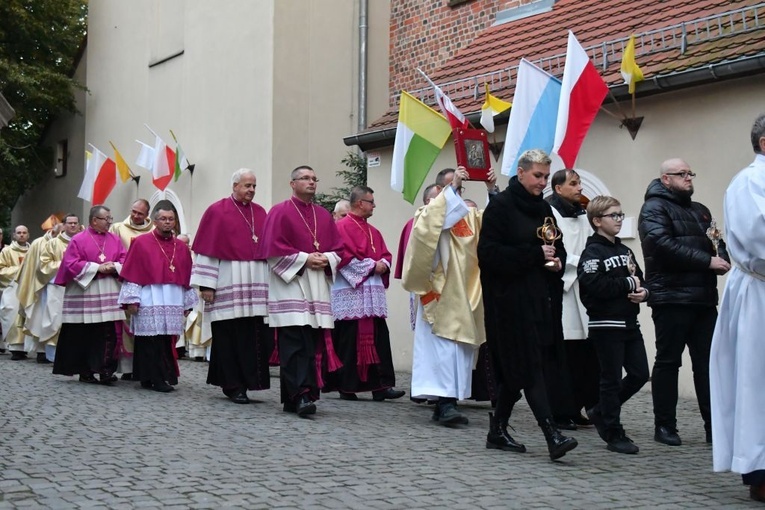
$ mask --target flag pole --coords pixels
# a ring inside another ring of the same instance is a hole
[[[418,67],[416,69],[427,81],[434,89],[438,86]],[[468,123],[471,129],[475,129],[475,128],[466,116],[465,115],[465,119]]]
[[[631,93],[632,113],[632,119],[635,119],[636,113],[636,93],[633,89],[632,95]]]
[[[622,109],[621,106],[612,91],[610,87],[608,87],[608,90],[609,96],[612,100],[616,106],[620,114],[622,115],[623,119],[619,119],[621,120],[625,120],[628,118],[626,114]]]
[[[144,123],[144,125],[155,137],[160,138],[155,131],[152,130],[148,125],[149,124]]]

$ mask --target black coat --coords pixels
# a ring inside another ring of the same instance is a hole
[[[630,302],[627,295],[637,289],[631,277],[630,264],[634,264],[634,274],[642,283],[644,276],[631,250],[623,244],[618,237],[613,242],[596,232],[587,239],[586,246],[581,255],[577,270],[581,300],[587,311],[589,319],[589,329],[622,329],[629,328],[634,329],[638,327],[637,317],[639,313],[639,304]]]
[[[648,306],[671,304],[714,306],[718,303],[717,276],[709,267],[714,251],[712,243],[706,235],[712,218],[709,209],[703,205],[666,188],[659,179],[654,179],[648,186],[645,196],[645,202],[640,212],[638,225],[646,272],[646,286],[650,292]],[[719,256],[730,261],[723,241],[719,245]]]
[[[562,342],[562,316],[563,269],[555,273],[546,269],[541,240],[537,236],[537,229],[543,225],[546,217],[554,218],[551,207],[541,196],[537,197],[528,193],[513,176],[508,187],[492,199],[484,212],[478,247],[478,254],[484,303],[487,341],[496,367],[499,382],[514,380],[522,388],[532,370],[541,370],[540,346],[554,344],[556,339]],[[555,242],[558,256],[565,268],[566,254],[562,238]]]

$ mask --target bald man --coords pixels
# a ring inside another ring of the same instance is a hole
[[[11,244],[0,251],[0,294],[0,323],[2,327],[2,343],[0,347],[9,349],[12,353],[12,360],[16,361],[26,359],[27,355],[24,349],[24,337],[22,333],[20,319],[18,315],[19,303],[17,296],[17,286],[16,279],[29,249],[29,229],[23,225],[18,225],[14,230]]]

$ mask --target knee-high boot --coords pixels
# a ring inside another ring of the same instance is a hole
[[[521,453],[526,452],[526,447],[517,441],[507,432],[508,420],[500,420],[500,418],[489,412],[490,427],[487,436],[486,447],[490,449],[500,449],[506,451],[512,451]]]
[[[577,439],[563,436],[560,432],[551,417],[548,417],[538,423],[544,434],[548,447],[551,460],[555,460],[563,456],[568,452],[575,448],[578,444]]]

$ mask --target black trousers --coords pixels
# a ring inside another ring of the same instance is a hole
[[[717,315],[716,307],[673,305],[653,306],[652,315],[656,333],[656,355],[652,375],[652,391],[655,425],[676,429],[676,408],[678,397],[678,375],[682,362],[682,354],[687,344],[692,364],[693,379],[700,412],[706,429],[711,431],[711,412],[709,382],[709,369],[711,342]]]
[[[324,386],[321,392],[339,391],[349,393],[383,390],[395,387],[395,373],[393,365],[388,326],[385,319],[377,317],[374,319],[374,346],[380,362],[368,367],[366,381],[361,381],[357,366],[357,342],[358,320],[336,320],[332,335],[334,349],[343,366],[334,372],[326,371],[327,362],[323,362],[323,372]]]
[[[649,377],[649,370],[646,352],[642,335],[639,329],[630,330],[608,329],[590,329],[589,336],[596,351],[600,366],[600,390],[599,401],[595,408],[602,415],[604,424],[607,431],[617,431],[621,429],[620,418],[621,406],[644,386]],[[622,368],[627,374],[622,378]]]
[[[155,336],[135,336],[134,351],[133,379],[154,384],[160,384],[164,382],[175,386],[178,382],[176,362],[173,355],[174,343],[174,337],[170,335],[157,335]]]
[[[262,317],[246,317],[212,322],[212,341],[208,371],[207,384],[219,386],[225,391],[244,390],[262,390],[270,388],[270,377],[268,362],[273,343]]]
[[[310,326],[289,326],[277,328],[278,342],[278,350],[280,362],[281,402],[294,402],[300,395],[307,394],[313,400],[319,399],[319,390],[317,382],[316,352],[320,344],[323,348],[323,339],[324,329],[315,329]]]
[[[115,356],[116,340],[115,320],[106,322],[89,324],[73,323],[63,323],[60,332],[53,369],[53,374],[68,375],[87,375],[98,374],[103,377],[111,376],[117,369],[117,360]]]
[[[581,340],[565,340],[564,343],[572,388],[574,406],[578,412],[583,408],[589,409],[595,406],[599,399],[600,367],[595,347],[589,339]]]

